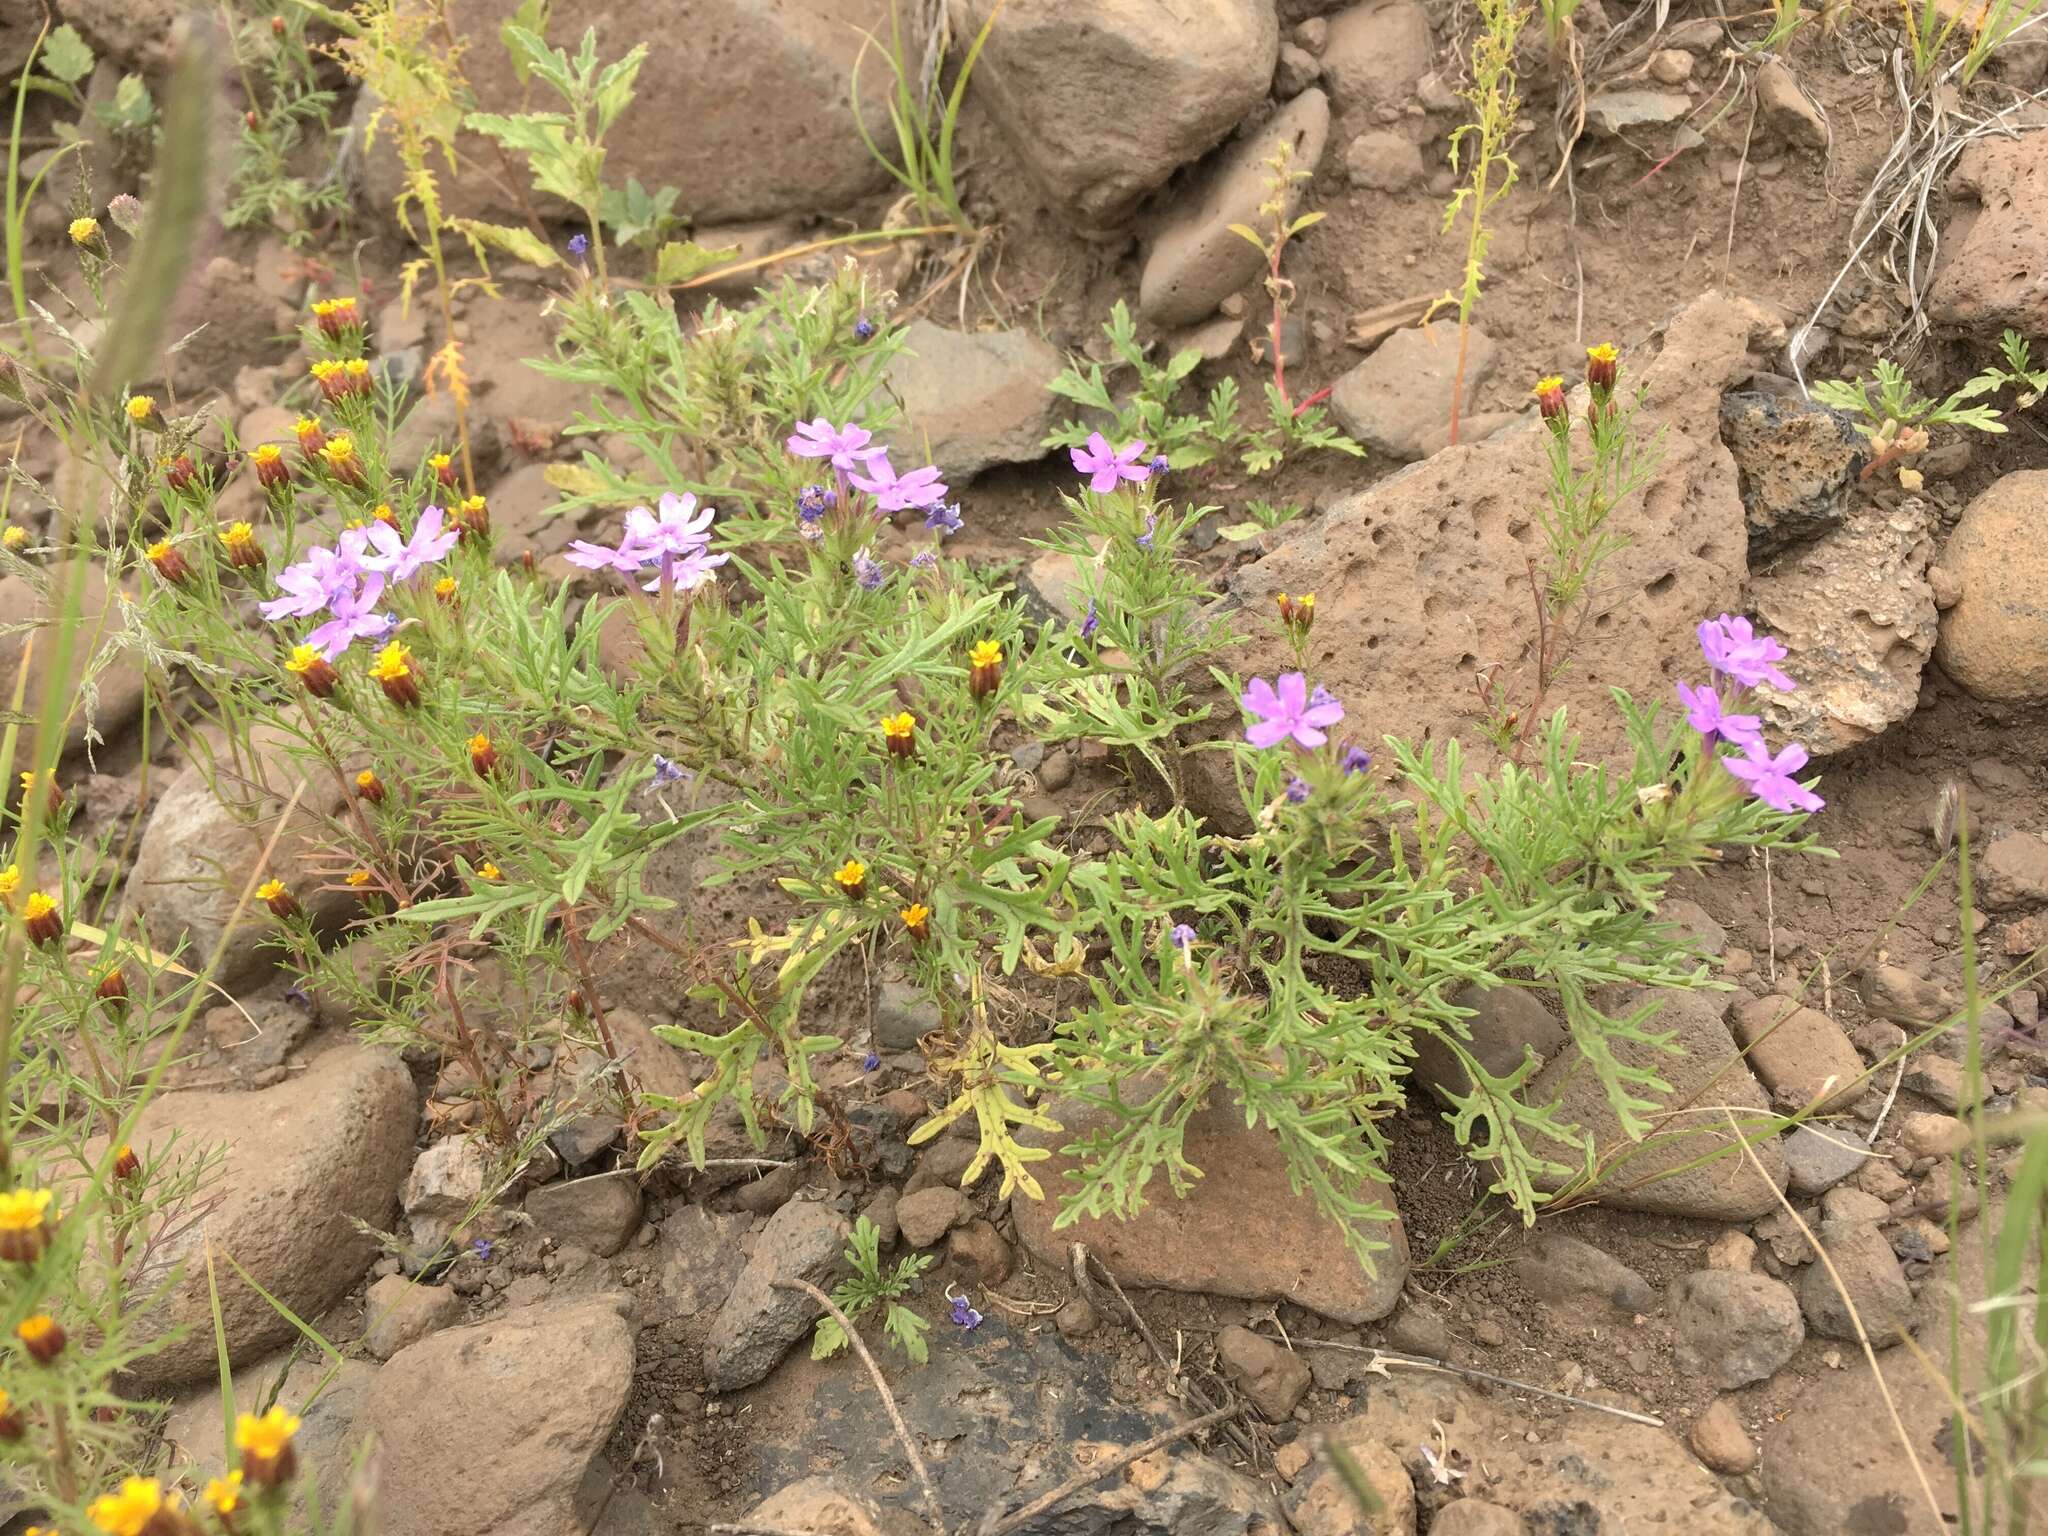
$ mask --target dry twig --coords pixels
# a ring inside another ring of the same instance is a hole
[[[1182,1438],[1222,1424],[1241,1412],[1241,1405],[1230,1405],[1149,1438],[1099,1465],[1073,1477],[1006,1517],[994,1521],[996,1512],[992,1510],[979,1529],[976,1536],[1006,1536],[1053,1509],[1067,1498],[1151,1453]]]

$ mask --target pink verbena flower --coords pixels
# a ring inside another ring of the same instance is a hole
[[[1747,618],[1725,614],[1699,624],[1697,632],[1703,655],[1713,672],[1729,677],[1744,688],[1766,684],[1780,691],[1792,692],[1797,684],[1775,664],[1787,657],[1786,647],[1771,637],[1757,634]]]
[[[1149,465],[1136,462],[1144,454],[1147,446],[1142,438],[1114,451],[1100,432],[1091,434],[1084,448],[1070,448],[1070,458],[1076,472],[1089,476],[1089,488],[1100,495],[1112,492],[1122,481],[1143,482],[1154,472]]]
[[[338,550],[319,545],[307,551],[304,559],[279,571],[276,581],[283,596],[257,605],[262,616],[269,621],[308,617],[330,606],[337,598],[354,592],[360,574],[371,562],[362,558],[367,539],[365,529],[350,529],[341,534]]]
[[[706,506],[699,510],[695,494],[670,492],[660,496],[656,513],[643,506],[630,509],[625,516],[625,537],[621,545],[639,550],[645,563],[655,559],[665,552],[682,558],[709,543],[709,530],[716,515],[715,508]]]
[[[868,461],[867,474],[851,473],[847,478],[852,486],[874,497],[879,511],[889,513],[903,510],[932,508],[943,502],[949,488],[939,479],[940,471],[934,466],[927,465],[900,476],[893,470],[886,452],[878,452]]]
[[[1825,800],[1798,783],[1792,776],[1808,765],[1809,755],[1805,748],[1795,743],[1787,745],[1773,758],[1761,740],[1746,744],[1744,757],[1724,757],[1722,762],[1729,772],[1748,786],[1750,793],[1775,810],[1788,813],[1794,811],[1817,812],[1825,806]]]
[[[1761,723],[1758,715],[1725,712],[1719,693],[1711,684],[1695,688],[1680,681],[1676,689],[1686,709],[1688,723],[1712,746],[1716,739],[1725,739],[1746,750],[1753,743],[1761,743]]]
[[[1245,731],[1247,742],[1257,748],[1268,748],[1290,738],[1305,749],[1321,746],[1328,740],[1326,728],[1344,719],[1343,706],[1321,686],[1311,693],[1302,672],[1283,673],[1271,684],[1260,678],[1253,678],[1241,698],[1241,706],[1257,719]]]
[[[836,469],[847,472],[863,467],[867,461],[883,452],[879,446],[871,447],[872,434],[853,422],[837,428],[822,416],[811,421],[798,423],[794,433],[786,441],[787,450],[797,457],[829,459]]]
[[[706,545],[698,545],[682,556],[666,553],[658,557],[656,574],[642,586],[646,592],[659,592],[665,586],[671,590],[689,592],[712,580],[714,571],[731,559],[728,553],[710,554]]]
[[[363,578],[360,588],[351,593],[337,596],[330,606],[333,617],[308,635],[307,642],[320,650],[329,662],[336,660],[359,638],[380,639],[395,626],[395,618],[373,611],[386,585],[382,574],[370,573]]]
[[[404,538],[393,528],[381,522],[372,524],[365,532],[378,553],[364,557],[362,563],[365,569],[381,573],[390,583],[397,584],[410,579],[418,570],[442,560],[456,546],[460,532],[452,527],[443,531],[444,513],[441,507],[429,504],[421,513],[410,539]]]

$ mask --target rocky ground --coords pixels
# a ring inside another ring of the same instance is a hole
[[[1483,1185],[1439,1120],[1429,1059],[1392,1134],[1398,1222],[1371,1277],[1286,1183],[1270,1141],[1211,1111],[1189,1148],[1212,1177],[1128,1223],[1052,1231],[1043,1205],[961,1183],[970,1142],[905,1143],[934,1089],[917,1046],[931,1024],[894,979],[847,977],[819,1023],[850,1041],[825,1078],[848,1108],[849,1143],[714,1136],[711,1168],[634,1174],[618,1120],[572,1121],[437,1273],[417,1268],[487,1186],[459,1071],[359,1046],[333,1000],[288,994],[258,949],[237,946],[202,1040],[138,1135],[226,1154],[207,1235],[347,1356],[306,1413],[302,1444],[325,1483],[374,1441],[391,1536],[701,1531],[714,1521],[829,1534],[918,1530],[921,1486],[862,1367],[805,1357],[816,1308],[775,1281],[832,1282],[854,1216],[936,1260],[915,1303],[937,1329],[929,1366],[880,1361],[952,1530],[973,1529],[1206,1408],[1245,1405],[1233,1424],[1126,1464],[1020,1528],[1034,1536],[1638,1532],[1896,1536],[1933,1530],[1816,1239],[1856,1303],[1921,1460],[1945,1467],[1943,1397],[1899,1339],[1945,1362],[1950,1309],[1983,1290],[1977,1193],[1951,1185],[1965,1082],[1952,1045],[1938,1045],[1760,1153],[1649,1181],[1716,1143],[1711,1123],[1655,1140],[1583,1209],[1466,1230]],[[1584,0],[1585,134],[1561,152],[1552,117],[1577,111],[1538,42],[1527,47],[1521,188],[1503,205],[1459,445],[1444,447],[1450,332],[1415,325],[1460,261],[1438,233],[1469,9],[1407,0],[1342,7],[1313,0],[1009,0],[969,98],[961,139],[974,212],[999,231],[968,281],[936,287],[946,255],[873,257],[912,323],[893,386],[934,459],[968,489],[965,548],[1057,607],[1063,572],[1024,543],[1056,523],[1065,471],[1039,444],[1061,413],[1043,387],[1069,352],[1096,357],[1112,301],[1255,398],[1269,372],[1257,256],[1225,228],[1254,214],[1269,145],[1285,138],[1326,221],[1292,250],[1287,367],[1372,453],[1294,461],[1263,481],[1214,466],[1175,487],[1233,523],[1254,496],[1307,513],[1252,541],[1206,540],[1220,598],[1259,612],[1277,590],[1318,592],[1313,665],[1358,718],[1410,736],[1472,735],[1471,674],[1527,652],[1526,566],[1542,467],[1528,384],[1614,337],[1665,436],[1655,479],[1622,513],[1630,539],[1560,698],[1597,734],[1608,688],[1668,694],[1702,615],[1743,610],[1784,639],[1803,686],[1774,721],[1824,758],[1823,839],[1840,858],[1720,866],[1666,907],[1713,958],[1723,990],[1669,1002],[1674,1098],[1752,1109],[1803,1104],[1958,1006],[1962,958],[1954,892],[1907,898],[1936,856],[1941,789],[1962,790],[1983,878],[1976,924],[1988,978],[2048,940],[2044,413],[2029,407],[2005,437],[1937,440],[1917,493],[1862,476],[1868,452],[1843,418],[1800,398],[1790,346],[1808,378],[1862,372],[1908,313],[1898,284],[1861,267],[1798,337],[1847,255],[1853,210],[1896,132],[1880,19],[1855,18],[1758,69],[1697,6],[1623,16]],[[883,218],[888,199],[844,104],[848,22],[874,23],[872,0],[708,0],[648,63],[610,170],[681,188],[701,241],[761,252]],[[302,366],[289,339],[307,288],[360,287],[386,367],[417,379],[439,324],[396,303],[404,247],[386,219],[390,165],[356,156],[360,212],[300,255],[272,235],[221,232],[184,296],[167,387],[259,443],[290,438],[278,388]],[[142,746],[143,672],[122,662],[99,679],[94,743],[66,761],[82,834],[121,852],[104,873],[157,934],[209,948],[292,785],[259,742],[245,806],[223,810],[194,771]],[[1903,352],[1929,391],[1974,372],[2007,324],[2048,345],[2048,134],[1973,143],[1934,199],[1945,232],[1922,335]],[[480,464],[502,549],[549,558],[585,529],[548,512],[575,400],[531,370],[547,283],[517,266],[458,309],[477,392]],[[689,1011],[664,956],[615,945],[610,1016],[642,1088],[687,1092],[688,1065],[649,1032]],[[204,1274],[188,1268],[162,1318],[202,1326],[148,1361],[146,1386],[177,1402],[164,1436],[199,1453],[220,1428]],[[1078,843],[1138,792],[1113,758],[1017,739],[1014,762]],[[229,1277],[221,1290],[239,1373],[301,1402],[327,1374],[255,1292]],[[2048,1107],[2038,987],[2024,983],[1984,1010],[1992,1107]],[[1558,1022],[1520,996],[1475,1000],[1486,1050],[1536,1049],[1571,1116],[1612,1130]],[[177,8],[68,0],[64,13],[124,67],[162,68]],[[698,891],[698,850],[673,848],[649,879],[713,931],[743,919],[743,893]],[[558,36],[599,19],[608,46],[675,33],[666,5],[556,3]],[[11,691],[34,592],[0,580],[0,693]],[[2039,85],[2048,53],[2022,39],[1985,81],[2000,106]],[[32,268],[62,286],[61,200],[31,208]],[[452,430],[446,399],[425,397],[401,432],[407,464]],[[1369,1524],[1323,1446],[1348,1447],[1385,1507]],[[33,476],[54,476],[57,445],[7,431],[7,451]],[[485,57],[500,6],[450,0]],[[507,213],[489,175],[458,187],[471,212]],[[589,1057],[570,1046],[540,1068],[569,1090]],[[988,0],[953,0],[955,35],[972,35]],[[1234,662],[1258,672],[1279,654],[1264,640]]]

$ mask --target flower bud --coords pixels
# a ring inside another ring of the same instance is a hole
[[[257,1489],[275,1488],[290,1478],[295,1468],[294,1437],[301,1424],[300,1418],[279,1405],[274,1405],[260,1417],[244,1413],[238,1416],[235,1434],[236,1449],[241,1453],[240,1470],[246,1483]]]
[[[474,772],[481,777],[489,777],[499,762],[499,754],[488,733],[478,732],[471,737],[468,743],[470,761]]]
[[[329,299],[317,300],[310,306],[316,325],[322,334],[332,340],[342,340],[361,328],[361,319],[356,298],[351,295]]]
[[[267,493],[289,485],[290,471],[279,446],[271,443],[257,445],[250,455],[250,461],[259,484]]]
[[[310,367],[310,373],[320,390],[322,399],[330,403],[335,403],[345,398],[350,391],[342,361],[324,357],[313,362]]]
[[[161,465],[167,487],[174,493],[183,494],[198,480],[198,469],[190,455],[182,453],[162,461]]]
[[[354,785],[357,796],[364,801],[371,804],[382,804],[386,798],[387,793],[385,785],[373,770],[363,769],[355,776]]]
[[[128,1181],[139,1177],[142,1171],[141,1161],[131,1146],[123,1144],[117,1152],[112,1169],[113,1176],[119,1180]]]
[[[1531,392],[1537,401],[1542,419],[1552,425],[1553,430],[1562,432],[1569,429],[1568,405],[1562,378],[1558,376],[1549,376],[1540,380]]]
[[[439,485],[451,488],[458,484],[458,478],[450,455],[446,453],[438,453],[430,456],[427,463]]]
[[[125,973],[121,967],[115,966],[102,977],[95,989],[95,997],[107,1008],[108,1012],[118,1016],[125,1013],[130,995]]]
[[[54,817],[61,813],[64,807],[64,795],[53,773],[48,782],[46,794],[46,807],[48,815]],[[21,804],[24,814],[31,798],[37,791],[39,775],[35,770],[25,770],[20,774]]]
[[[38,945],[48,946],[61,940],[64,932],[63,919],[59,905],[55,899],[43,891],[33,891],[27,898],[23,906],[24,931],[29,941]]]
[[[1597,402],[1604,404],[1614,388],[1618,378],[1618,351],[1612,343],[1603,343],[1587,349],[1587,365],[1586,378]]]
[[[433,594],[438,601],[444,604],[452,604],[457,597],[459,585],[457,578],[450,576],[443,576],[436,580],[432,588]]]
[[[285,665],[287,670],[297,677],[309,694],[318,699],[325,699],[331,696],[338,682],[338,672],[319,650],[308,643],[295,646]]]
[[[190,568],[181,551],[167,540],[161,540],[149,546],[146,556],[160,578],[171,585],[182,585],[190,578]]]
[[[128,420],[139,429],[154,431],[162,431],[165,424],[154,397],[146,395],[134,395],[126,401],[124,409]]]
[[[0,547],[4,547],[9,553],[19,554],[29,545],[31,537],[27,529],[17,524],[10,524],[0,531]]]
[[[466,497],[459,505],[453,520],[462,534],[486,538],[490,531],[490,518],[486,498],[480,494]]]
[[[1315,612],[1315,594],[1309,593],[1294,596],[1284,592],[1276,594],[1276,604],[1282,626],[1298,635],[1306,635],[1312,626]]]
[[[4,1390],[0,1390],[0,1444],[17,1444],[25,1435],[26,1423],[19,1411],[14,1407],[11,1399]]]
[[[971,695],[978,701],[994,693],[1001,681],[1003,654],[1000,644],[992,640],[984,640],[976,643],[970,651],[970,666],[969,687]]]
[[[262,547],[256,540],[252,526],[246,522],[235,522],[220,530],[218,536],[231,566],[242,569],[256,569],[263,567],[266,558]]]
[[[0,1260],[18,1263],[35,1263],[47,1250],[54,1230],[53,1192],[47,1189],[25,1188],[0,1193]]]
[[[68,226],[68,234],[73,246],[83,254],[100,259],[109,258],[110,252],[102,228],[95,218],[87,216],[73,219]]]
[[[904,759],[915,756],[915,717],[906,711],[893,716],[884,716],[880,723],[886,749],[891,756]]]
[[[263,901],[271,913],[281,920],[290,921],[300,917],[303,910],[296,898],[282,881],[273,877],[259,886],[255,893],[257,899]]]
[[[309,460],[321,453],[327,440],[319,420],[313,417],[301,416],[295,421],[294,432],[302,453]]]
[[[371,669],[371,676],[379,683],[387,697],[394,703],[404,707],[418,706],[421,700],[419,670],[416,663],[408,650],[399,642],[392,642],[382,649]]]
[[[360,488],[364,480],[362,461],[356,453],[352,439],[347,433],[339,433],[325,441],[319,451],[319,456],[326,469],[342,484]]]
[[[270,22],[271,29],[274,36],[283,37],[286,33],[286,25],[285,18],[281,15],[273,15]]]
[[[47,1314],[35,1314],[27,1318],[16,1327],[16,1334],[32,1358],[39,1364],[48,1366],[62,1353],[68,1341],[64,1328]]]
[[[858,859],[849,857],[838,870],[834,871],[832,878],[849,900],[861,901],[866,893],[866,866]]]

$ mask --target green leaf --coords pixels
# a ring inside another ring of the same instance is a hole
[[[475,219],[460,218],[451,220],[449,225],[471,240],[473,245],[486,246],[543,268],[561,267],[563,260],[552,246],[528,229],[497,224]]]
[[[811,1356],[812,1360],[824,1360],[846,1348],[848,1342],[846,1334],[836,1319],[828,1315],[819,1319],[815,1332]]]
[[[56,28],[46,40],[40,61],[43,72],[52,78],[68,85],[75,85],[90,74],[95,64],[95,54],[74,27],[67,23]]]
[[[643,42],[622,58],[605,68],[597,81],[595,99],[598,115],[597,131],[600,135],[607,131],[618,116],[632,102],[637,73],[647,54],[647,45]]]
[[[499,35],[510,56],[517,77],[522,87],[530,82],[532,71],[529,55],[519,42],[520,33],[529,36],[544,35],[549,0],[524,0],[501,26]]]
[[[710,249],[692,241],[664,243],[657,256],[655,282],[664,286],[684,283],[738,259],[741,249],[737,246]]]

